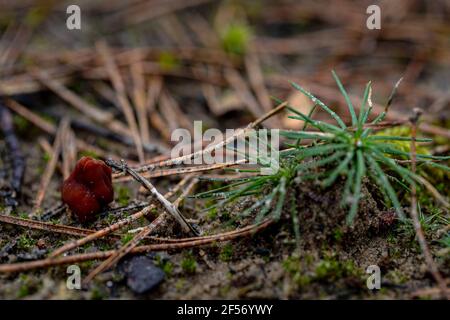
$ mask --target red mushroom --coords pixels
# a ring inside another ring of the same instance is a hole
[[[84,222],[93,220],[95,216],[104,206],[113,201],[114,196],[114,192],[112,184],[112,169],[102,161],[93,159],[89,157],[82,157],[77,163],[71,175],[63,182],[61,194],[62,194],[62,201],[67,204],[72,211],[78,218],[80,222]]]

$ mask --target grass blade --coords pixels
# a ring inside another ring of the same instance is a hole
[[[337,75],[333,69],[332,71],[332,75],[337,84],[339,89],[344,97],[346,102],[351,116],[352,122],[352,126],[356,126],[358,122],[357,119],[355,111],[352,103],[342,83]]]
[[[354,152],[353,150],[348,152],[345,158],[331,173],[323,182],[323,187],[328,187],[334,183],[334,182],[341,173],[346,169],[348,164],[353,157],[354,156]]]
[[[366,169],[365,168],[364,158],[361,150],[359,148],[356,152],[356,165],[355,178],[354,189],[351,207],[346,219],[347,224],[352,224],[355,216],[356,216],[358,209],[359,202],[361,197],[361,190],[362,178],[364,177]]]
[[[370,166],[374,172],[377,178],[375,180],[380,188],[384,189],[384,190],[389,197],[395,209],[401,220],[404,220],[405,218],[404,214],[397,196],[389,181],[387,177],[375,159],[370,155],[366,155],[366,158]]]
[[[343,129],[347,128],[345,124],[339,116],[321,101],[309,92],[297,84],[291,81],[291,85],[297,90],[301,92],[309,98],[313,103],[318,105],[319,106],[331,115],[336,121],[342,129]]]
[[[412,141],[412,138],[410,137],[396,136],[387,136],[376,135],[366,138],[369,140],[375,140],[392,141]],[[416,138],[415,141],[418,142],[432,142],[433,140],[429,138]]]
[[[366,113],[366,107],[369,97],[369,95],[371,91],[371,82],[369,81],[366,86],[364,92],[363,96],[363,100],[359,114],[358,125],[358,135],[361,133],[363,125],[367,119],[368,116],[368,112],[371,112],[370,111],[370,107],[367,111]]]

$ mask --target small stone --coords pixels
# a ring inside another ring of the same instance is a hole
[[[163,270],[155,266],[152,259],[148,257],[144,256],[140,256],[134,257],[129,261],[128,267],[126,272],[127,276],[127,284],[130,289],[134,292],[138,294],[142,294],[151,290],[155,288],[164,280],[165,274]]]

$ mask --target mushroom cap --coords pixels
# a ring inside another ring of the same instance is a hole
[[[84,222],[92,220],[95,216],[104,206],[113,201],[114,197],[114,190],[112,184],[112,169],[102,161],[93,159],[89,157],[82,157],[77,163],[71,174],[63,183],[61,191],[62,199],[77,216],[80,221]]]

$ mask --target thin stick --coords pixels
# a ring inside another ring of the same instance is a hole
[[[56,233],[60,233],[68,235],[79,236],[85,236],[90,234],[94,232],[94,231],[86,229],[62,225],[56,225],[51,223],[29,219],[25,219],[12,216],[4,215],[0,215],[0,222],[5,223],[11,224],[24,227],[29,228],[51,232]]]
[[[69,127],[69,120],[65,117],[61,122],[57,132],[53,146],[53,154],[50,155],[51,157],[44,171],[39,187],[34,206],[32,211],[32,215],[35,215],[40,207],[45,196],[46,191],[56,167],[58,160],[59,155],[61,151],[63,137],[66,131]]]
[[[162,78],[160,77],[152,77],[149,82],[148,84],[147,95],[146,107],[149,115],[150,115],[155,111],[155,107],[159,97],[162,87]]]
[[[134,221],[144,216],[149,214],[154,207],[154,206],[150,205],[142,210],[120,221],[119,221],[108,227],[97,231],[81,239],[74,240],[67,243],[61,247],[52,252],[49,257],[53,258],[63,253],[97,239],[105,236],[125,226],[130,224]]]
[[[209,238],[191,238],[191,240],[177,243],[171,243],[155,244],[137,247],[130,251],[131,254],[137,254],[155,251],[177,250],[205,245],[216,242],[230,241],[235,239],[252,235],[266,228],[275,221],[267,219],[260,223],[231,232],[208,237]],[[113,250],[90,253],[86,253],[56,258],[48,258],[36,261],[8,264],[0,265],[0,273],[22,272],[38,268],[42,268],[60,265],[79,263],[79,262],[92,260],[103,259],[107,258],[117,251]]]
[[[37,127],[47,133],[51,135],[55,135],[57,130],[56,126],[49,121],[40,116],[29,109],[11,99],[7,98],[5,100],[5,105],[10,109],[19,115],[23,117],[29,121]],[[108,158],[108,153],[104,150],[90,144],[81,139],[75,138],[76,144],[79,149],[84,150],[92,151],[101,156],[105,158]]]
[[[442,296],[450,300],[450,292],[447,291],[447,287],[445,279],[441,275],[437,266],[429,250],[422,228],[418,215],[417,208],[417,195],[416,184],[413,180],[411,187],[411,215],[419,244],[421,248],[426,262],[430,271],[437,283],[441,291]],[[420,117],[421,111],[417,109],[414,109],[415,115],[411,119],[411,138],[412,136],[411,145],[411,161],[412,159],[411,169],[414,174],[416,171],[416,142],[415,142],[417,130],[417,123]]]
[[[249,79],[250,84],[252,87],[260,104],[265,112],[269,112],[272,108],[272,103],[267,88],[266,88],[263,75],[257,53],[251,53],[246,56],[245,63],[247,72]],[[273,127],[280,127],[280,124],[277,118],[273,118],[267,123]]]
[[[228,68],[225,72],[225,77],[230,85],[235,91],[241,101],[247,108],[250,113],[256,118],[260,116],[263,111],[260,109],[257,101],[251,92],[246,82],[239,73],[239,72],[234,69]]]
[[[153,163],[139,167],[133,169],[137,172],[142,172],[154,170],[156,167],[167,166],[171,166],[180,164],[184,161],[189,160],[202,155],[206,153],[209,153],[228,144],[238,137],[242,136],[246,134],[252,129],[264,121],[282,110],[287,106],[287,102],[283,102],[275,108],[270,111],[256,120],[247,125],[247,127],[239,129],[231,136],[214,145],[210,145],[206,148],[187,155],[163,161],[157,163]],[[119,175],[125,175],[123,173]]]
[[[155,171],[143,173],[142,176],[148,179],[151,178],[174,175],[190,173],[207,171],[225,168],[243,163],[247,160],[245,159],[241,159],[236,161],[226,163],[222,163],[207,165],[200,165],[191,167],[187,167],[170,169],[163,169]],[[127,176],[114,175],[113,178],[115,181],[120,182],[129,181],[134,178]]]
[[[197,234],[197,231],[188,223],[179,210],[162,195],[150,182],[141,175],[134,170],[128,167],[126,163],[123,160],[120,164],[111,159],[106,160],[106,164],[113,168],[117,170],[121,170],[131,175],[134,179],[142,184],[158,201],[178,222],[186,232],[192,232],[193,234]]]
[[[37,138],[37,142],[46,155],[50,158],[53,153],[53,148],[52,146],[47,139],[41,136]],[[63,172],[62,167],[59,161],[58,161],[56,165],[56,169],[61,173]]]
[[[170,137],[171,133],[178,128],[182,127],[180,120],[175,111],[172,107],[171,103],[169,100],[168,96],[164,90],[159,94],[159,106],[158,110],[160,115],[163,120],[163,125],[164,129],[168,131],[168,132],[164,134]]]
[[[123,257],[127,254],[134,248],[146,237],[153,231],[167,218],[167,214],[165,212],[153,221],[149,225],[145,227],[131,240],[123,246],[97,267],[91,272],[88,275],[83,281],[85,285],[87,284],[99,274],[102,272],[111,268]],[[198,181],[198,179],[193,179],[190,183],[185,189],[178,199],[174,202],[174,206],[178,207],[183,198],[187,196]]]
[[[100,123],[107,123],[113,119],[112,114],[102,111],[98,109],[89,103],[85,101],[80,97],[73,92],[68,89],[62,84],[56,80],[52,79],[48,73],[44,71],[40,70],[33,70],[32,75],[37,79],[60,97],[78,110],[96,121]]]
[[[67,179],[69,177],[70,173],[75,166],[77,158],[77,152],[74,132],[68,127],[63,138],[64,142],[62,146],[62,165],[63,179]]]
[[[145,79],[142,72],[142,60],[138,59],[136,62],[131,65],[130,70],[133,81],[133,98],[137,113],[138,117],[139,128],[141,137],[143,143],[150,143],[150,136],[147,111],[146,104],[147,97],[146,96]]]
[[[141,138],[139,134],[138,128],[134,114],[130,103],[127,97],[125,86],[119,70],[116,64],[108,46],[104,41],[97,43],[97,49],[102,57],[106,68],[112,83],[117,95],[117,98],[119,102],[126,119],[132,135],[135,142],[138,156],[140,163],[144,162],[144,155],[142,142]]]
[[[163,90],[160,96],[160,110],[166,119],[172,118],[176,119],[179,126],[176,128],[181,127],[187,129],[193,132],[193,126],[190,120],[183,112],[175,99],[171,96],[167,90]]]

